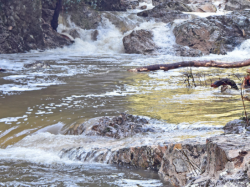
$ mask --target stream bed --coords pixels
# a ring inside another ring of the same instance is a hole
[[[106,19],[104,26],[100,26],[100,37],[96,42],[88,41],[88,38],[77,39],[72,46],[57,49],[42,51],[33,51],[23,54],[0,54],[0,67],[9,70],[0,74],[0,186],[149,186],[171,186],[167,184],[163,184],[156,173],[132,168],[121,168],[112,165],[89,162],[85,163],[59,157],[60,149],[81,146],[88,150],[95,148],[116,148],[149,145],[161,145],[191,138],[205,139],[222,132],[222,127],[231,120],[241,118],[243,109],[239,91],[230,89],[223,93],[218,89],[210,88],[211,82],[220,78],[232,78],[238,85],[242,82],[237,78],[243,78],[246,68],[232,69],[227,70],[211,68],[183,68],[165,72],[161,71],[142,73],[131,73],[126,69],[147,65],[162,63],[170,63],[187,60],[212,60],[230,62],[243,60],[250,57],[249,51],[250,41],[248,40],[227,55],[212,55],[195,58],[178,57],[173,54],[145,55],[125,54],[122,44],[122,38],[127,31],[123,33]],[[73,125],[104,116],[113,116],[118,115],[122,112],[142,116],[150,120],[148,125],[161,130],[151,133],[139,134],[132,137],[116,140],[106,137],[78,135],[63,135]],[[151,28],[154,32],[155,41],[158,45],[165,46],[165,50],[168,51],[168,46],[173,44],[175,39],[170,28],[164,23],[145,22],[139,19],[135,21],[138,28]],[[32,69],[24,68],[25,64],[33,63],[37,61],[44,61],[52,67],[48,69]],[[192,72],[196,81],[189,86],[185,75]],[[125,14],[116,14],[121,18]],[[81,31],[87,36],[86,31]],[[246,103],[247,109],[250,104]]]

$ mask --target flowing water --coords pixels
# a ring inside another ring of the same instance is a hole
[[[243,60],[250,57],[250,40],[246,41],[232,52],[227,55],[212,55],[196,58],[185,58],[175,56],[171,50],[175,40],[172,30],[174,25],[146,21],[136,16],[135,11],[125,13],[107,12],[103,14],[103,21],[98,28],[99,34],[96,41],[91,41],[91,31],[80,30],[81,38],[77,38],[72,46],[40,52],[34,51],[23,54],[0,55],[0,67],[9,70],[5,73],[0,73],[0,174],[0,186],[142,186],[164,186],[156,173],[147,171],[116,167],[105,163],[81,162],[68,158],[59,158],[60,149],[80,146],[89,151],[95,148],[105,148],[109,149],[145,145],[156,145],[191,138],[203,139],[221,133],[221,127],[231,120],[239,118],[242,114],[243,109],[239,91],[231,90],[221,93],[219,89],[213,89],[209,86],[213,80],[228,77],[240,83],[236,76],[241,77],[245,74],[245,68],[227,70],[211,68],[183,68],[165,72],[161,71],[142,73],[130,73],[127,69],[145,65],[160,63],[171,63],[186,60],[206,60],[210,59],[229,62]],[[71,125],[89,121],[95,121],[102,116],[114,116],[122,112],[146,117],[150,121],[149,125],[159,130],[154,133],[149,133],[119,140],[109,138],[81,135],[77,136],[63,135]],[[162,48],[157,55],[137,55],[125,54],[122,42],[122,38],[134,29],[146,29],[153,30],[155,43]],[[38,60],[45,61],[52,66],[48,69],[27,69],[22,66]],[[191,87],[187,83],[185,73],[190,73],[191,69],[194,75],[196,88],[191,81]],[[61,24],[58,31],[68,29]],[[71,27],[76,27],[70,20]]]

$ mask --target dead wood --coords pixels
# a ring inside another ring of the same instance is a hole
[[[237,68],[241,67],[248,66],[250,65],[250,59],[248,59],[246,60],[237,62],[229,63],[225,62],[207,61],[186,61],[169,64],[158,64],[140,67],[135,69],[130,69],[127,71],[134,72],[142,72],[151,71],[162,70],[166,71],[183,67],[207,67],[226,68]]]

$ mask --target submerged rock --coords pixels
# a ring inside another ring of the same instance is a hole
[[[133,54],[147,54],[152,53],[156,50],[156,46],[153,40],[153,34],[151,31],[145,30],[135,30],[130,34],[128,35],[123,38],[123,43],[125,50],[126,53]]]
[[[234,12],[230,14],[221,16],[212,16],[205,18],[198,18],[191,20],[186,21],[179,24],[175,27],[173,31],[176,38],[176,43],[180,45],[187,46],[191,48],[200,50],[206,55],[211,53],[216,54],[225,54],[233,50],[237,46],[241,44],[245,40],[250,38],[250,23],[249,25],[250,11],[245,11],[239,12]]]
[[[79,125],[74,126],[74,127],[69,129],[66,133],[68,135],[78,135],[83,133],[90,136],[90,135],[94,135],[105,136],[114,138],[118,139],[130,136],[132,136],[138,133],[150,132],[154,132],[155,131],[153,128],[149,128],[145,125],[149,122],[144,118],[141,118],[137,116],[134,116],[129,114],[121,113],[119,116],[111,118],[107,117],[103,117],[98,120],[98,122],[94,123],[89,129],[88,125],[84,123]]]
[[[35,63],[25,64],[24,66],[25,68],[34,69],[47,69],[51,68],[49,64],[41,61],[36,61]]]

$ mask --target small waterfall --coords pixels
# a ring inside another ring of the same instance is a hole
[[[94,162],[107,164],[110,163],[112,156],[113,155],[110,149],[101,149],[97,148],[90,150],[86,150],[82,147],[77,147],[79,148],[62,149],[59,154],[60,158],[64,158],[69,159],[75,161],[80,161],[90,163]]]

